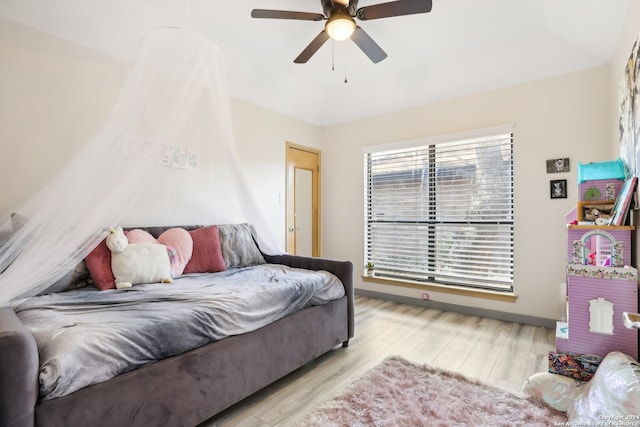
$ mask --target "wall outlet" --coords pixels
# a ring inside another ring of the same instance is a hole
[[[429,300],[430,298],[429,294],[427,293],[422,293],[421,297],[422,297],[423,300]]]

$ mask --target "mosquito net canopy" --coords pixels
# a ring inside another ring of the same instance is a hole
[[[179,28],[165,28],[152,31],[143,39],[119,96],[106,122],[69,162],[58,176],[22,205],[2,214],[0,229],[10,239],[0,247],[0,306],[17,297],[35,294],[54,283],[77,265],[106,235],[111,226],[193,225],[247,222],[254,226],[262,250],[269,253],[277,252],[277,245],[248,189],[239,164],[234,142],[222,53],[209,39],[195,32]]]

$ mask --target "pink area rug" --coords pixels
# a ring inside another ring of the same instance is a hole
[[[303,427],[360,426],[543,426],[563,425],[567,420],[565,414],[554,410],[532,396],[514,394],[455,373],[422,365],[417,365],[398,357],[390,357],[368,372],[344,392],[313,412],[298,425]]]

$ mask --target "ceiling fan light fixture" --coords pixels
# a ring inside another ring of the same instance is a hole
[[[327,32],[331,38],[337,41],[342,41],[350,38],[356,28],[355,22],[351,16],[346,14],[335,14],[329,18],[325,26]]]

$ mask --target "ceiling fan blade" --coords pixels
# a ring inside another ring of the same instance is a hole
[[[352,35],[351,38],[354,42],[369,58],[373,63],[377,63],[385,59],[387,55],[380,47],[361,27],[357,26],[355,31]]]
[[[398,0],[395,1],[368,6],[363,7],[357,10],[356,17],[361,20],[368,20],[407,15],[425,13],[431,12],[432,6],[432,0]]]
[[[294,63],[306,63],[315,53],[329,38],[328,33],[323,29],[311,42],[300,54],[294,61]]]
[[[315,13],[306,12],[286,11],[277,10],[257,9],[253,9],[251,13],[251,18],[283,19],[299,20],[318,21],[324,20],[325,16],[321,14]]]

